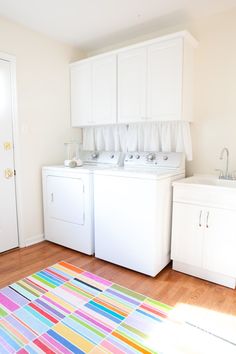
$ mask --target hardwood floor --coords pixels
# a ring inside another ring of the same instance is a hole
[[[63,260],[117,283],[170,305],[174,306],[179,303],[190,304],[236,316],[236,291],[205,281],[173,271],[170,265],[154,278],[132,271],[75,251],[45,241],[39,244],[5,253],[0,255],[0,288],[7,285],[61,260]]]

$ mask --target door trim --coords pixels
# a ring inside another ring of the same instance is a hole
[[[22,200],[19,186],[19,182],[18,173],[20,165],[19,160],[20,162],[19,143],[19,123],[18,119],[17,100],[16,77],[16,57],[7,53],[0,52],[0,59],[9,62],[10,66],[10,72],[12,92],[12,131],[13,135],[14,157],[14,167],[17,172],[15,178],[15,184],[16,206],[17,227],[18,237],[18,247],[25,247],[25,242],[23,236],[22,228],[21,201]]]

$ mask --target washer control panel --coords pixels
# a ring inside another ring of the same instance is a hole
[[[82,160],[85,165],[87,164],[91,165],[91,164],[95,165],[106,164],[117,166],[123,166],[124,154],[120,152],[108,151],[110,152],[104,151],[80,151],[80,156]]]
[[[182,166],[184,162],[184,155],[183,153],[175,152],[154,152],[150,151],[152,152],[129,152],[125,155],[124,166],[127,167],[141,167],[146,168],[144,167],[159,168],[178,168]]]

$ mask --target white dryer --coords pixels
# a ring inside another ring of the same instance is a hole
[[[93,172],[100,168],[105,169],[120,165],[122,162],[122,154],[117,152],[82,152],[80,155],[84,162],[83,167],[72,168],[61,166],[53,166],[43,167],[42,173],[43,183],[44,222],[45,239],[90,255],[94,253],[94,232],[93,189]]]
[[[119,168],[107,170],[99,170],[94,173],[94,199],[95,233],[95,256],[108,261],[140,272],[151,276],[155,276],[159,272],[170,262],[170,241],[172,197],[172,181],[184,177],[185,173],[185,159],[183,153],[138,152],[140,153],[127,153],[123,168]]]

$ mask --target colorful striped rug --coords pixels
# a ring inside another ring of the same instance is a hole
[[[177,329],[184,324],[170,318],[171,307],[111,282],[65,262],[60,262],[0,290],[0,353],[17,353],[21,354],[30,353],[34,354],[39,353],[89,353],[96,354],[113,353],[117,354],[150,353],[183,353],[185,349],[181,343],[181,350],[173,350],[173,340]],[[185,353],[190,353],[189,348]]]

